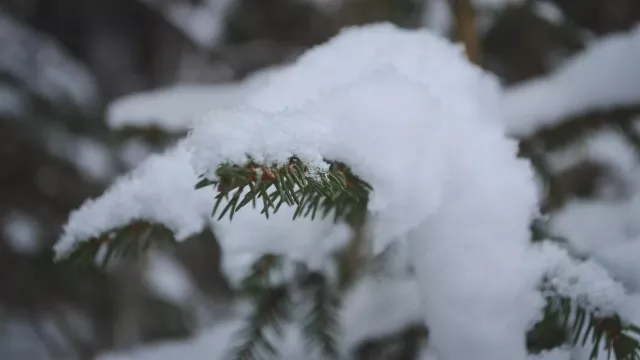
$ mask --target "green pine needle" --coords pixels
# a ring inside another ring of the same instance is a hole
[[[255,305],[252,313],[246,320],[246,326],[239,331],[237,337],[242,340],[235,348],[229,358],[236,360],[245,360],[276,359],[279,351],[273,343],[273,336],[282,337],[282,325],[289,321],[289,311],[291,307],[290,295],[288,285],[271,285],[270,279],[274,271],[278,270],[282,262],[281,257],[273,255],[265,255],[254,263],[249,273],[242,281],[243,289],[248,296],[252,299]]]
[[[585,346],[590,340],[593,347],[589,358],[593,360],[598,358],[599,349],[603,348],[608,352],[607,359],[626,360],[640,360],[640,344],[637,339],[640,334],[640,328],[634,325],[625,323],[617,314],[604,317],[599,317],[583,308],[574,304],[568,299],[549,299],[544,321],[557,324],[567,332],[567,341],[576,346]]]
[[[604,348],[608,352],[607,359],[626,360],[640,360],[640,329],[636,326],[625,322],[616,314],[604,317],[597,315],[597,309],[590,311],[571,300],[558,294],[552,284],[545,280],[542,284],[541,291],[548,294],[544,317],[529,334],[529,345],[537,351],[558,345],[558,341],[584,346],[591,340],[593,346],[590,358],[592,360],[596,359],[600,348]],[[554,241],[567,249],[572,257],[580,259],[579,255],[573,252],[567,239],[553,235],[549,231],[546,223],[539,218],[533,222],[531,226],[533,242]],[[558,331],[563,332],[566,336],[558,337]]]
[[[242,341],[234,350],[231,358],[235,360],[255,360],[263,358],[266,354],[270,358],[277,358],[278,350],[272,343],[269,333],[270,330],[278,337],[282,336],[282,324],[288,322],[290,304],[288,288],[284,285],[281,285],[263,290],[255,299],[255,308],[253,312],[246,321],[246,325],[237,335]]]
[[[324,356],[328,359],[336,359],[338,356],[338,343],[337,338],[340,331],[340,327],[338,318],[340,309],[340,294],[337,288],[328,282],[322,274],[315,272],[311,272],[306,278],[303,285],[310,299],[311,305],[308,313],[304,319],[303,324],[303,333],[306,338],[308,350],[319,349]]]
[[[269,165],[259,165],[250,160],[243,166],[232,164],[222,165],[216,172],[218,179],[214,181],[204,178],[195,185],[197,189],[210,186],[216,187],[218,194],[211,214],[220,220],[226,216],[232,219],[235,213],[250,203],[256,208],[258,199],[262,200],[262,212],[268,218],[270,213],[276,213],[283,204],[295,207],[294,219],[300,217],[310,217],[314,219],[318,216],[326,217],[333,211],[335,220],[344,219],[350,222],[362,221],[364,216],[371,186],[350,172],[346,166],[336,162],[329,162],[330,166],[326,173],[311,174],[303,162],[295,157],[291,157],[285,166],[275,164]],[[223,199],[228,200],[223,209],[219,211]]]
[[[104,233],[100,236],[76,243],[75,247],[72,251],[64,260],[80,267],[95,266],[98,259],[100,260],[99,267],[105,267],[113,258],[123,258],[127,257],[138,258],[147,250],[152,246],[171,245],[175,245],[175,241],[172,231],[161,225],[143,221],[138,221],[127,225]]]

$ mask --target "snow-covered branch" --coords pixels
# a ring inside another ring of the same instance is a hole
[[[505,94],[504,108],[509,130],[512,135],[523,137],[531,134],[543,128],[555,125],[569,117],[595,111],[605,111],[619,107],[640,106],[640,25],[625,33],[609,35],[591,43],[587,49],[569,59],[555,71],[549,75],[531,80],[508,88]]]
[[[98,98],[98,89],[93,77],[83,65],[75,59],[57,42],[29,28],[19,21],[0,11],[0,72],[0,76],[7,77],[11,80],[20,82],[27,90],[55,103],[69,103],[84,109],[93,107]],[[7,98],[8,94],[0,95],[0,102],[9,101],[19,103],[20,90],[13,93],[13,98]],[[0,93],[6,92],[0,87]]]
[[[264,169],[298,167],[305,170],[281,173],[302,189],[320,183],[293,179],[304,173],[315,179],[331,176],[330,165],[338,162],[371,186],[366,205],[367,219],[366,229],[376,255],[393,243],[407,241],[411,251],[408,258],[415,272],[420,318],[430,329],[430,343],[442,360],[527,360],[526,332],[539,317],[544,303],[539,288],[543,276],[551,274],[559,279],[553,284],[564,292],[585,290],[569,288],[574,269],[590,271],[608,285],[606,272],[564,263],[560,255],[549,261],[531,246],[530,224],[537,215],[538,196],[533,171],[527,160],[518,157],[517,142],[508,137],[502,105],[502,90],[494,77],[468,62],[462,48],[425,30],[403,30],[387,23],[348,28],[327,43],[309,50],[293,64],[277,71],[265,81],[243,89],[243,95],[205,114],[193,124],[188,137],[163,154],[151,157],[129,176],[121,179],[101,197],[84,205],[72,216],[56,249],[62,257],[84,240],[140,220],[161,223],[182,239],[210,227],[221,237],[221,244],[228,257],[226,267],[266,253],[282,253],[316,267],[352,234],[344,224],[302,222],[294,225],[289,207],[278,213],[285,218],[266,220],[248,205],[232,223],[216,222],[210,217],[214,194],[209,186],[197,191],[194,187],[200,178],[213,183],[227,179],[231,170],[245,170],[230,185],[245,184],[253,191],[255,181],[261,182],[265,173],[270,182],[280,175]],[[347,192],[345,181],[329,182],[335,192]],[[183,127],[188,114],[177,114],[173,129]],[[273,181],[273,199],[283,193],[282,182]],[[611,285],[613,301],[623,295],[619,288]],[[331,196],[318,188],[313,197]],[[130,119],[149,117],[149,113],[135,114]],[[272,197],[261,192],[265,204]],[[246,205],[258,197],[242,199]],[[303,165],[288,163],[293,157]],[[599,309],[602,298],[594,297]],[[224,186],[213,191],[225,193]]]

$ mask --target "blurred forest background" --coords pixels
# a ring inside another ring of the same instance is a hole
[[[590,39],[631,29],[640,19],[640,0],[566,0],[474,1],[475,15],[457,0],[381,0],[0,0],[0,359],[93,359],[100,353],[133,347],[140,344],[188,337],[199,328],[225,317],[234,296],[220,270],[219,249],[211,237],[181,243],[173,253],[156,253],[141,261],[123,262],[115,272],[88,271],[53,262],[52,246],[69,214],[87,198],[98,195],[116,177],[181,134],[159,127],[109,129],[108,122],[122,118],[111,105],[125,101],[127,95],[178,88],[180,92],[165,93],[173,101],[197,98],[199,86],[218,84],[221,93],[229,82],[240,81],[260,69],[290,62],[305,49],[328,39],[344,26],[389,20],[407,28],[428,27],[453,39],[477,36],[477,48],[470,49],[475,60],[509,86],[549,72],[568,57],[583,49]],[[589,196],[595,183],[608,176],[602,166],[584,161],[558,175],[546,206],[554,208],[570,195]],[[525,145],[553,147],[576,135],[579,128],[568,127],[533,136]],[[612,121],[640,113],[639,109],[600,113],[585,124]],[[144,106],[171,113],[172,107],[138,98],[142,114],[130,109],[125,116],[145,117]],[[184,104],[196,113],[204,101]]]

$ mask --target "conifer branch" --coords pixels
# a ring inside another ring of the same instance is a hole
[[[99,266],[103,267],[107,265],[109,261],[115,258],[123,258],[128,257],[137,258],[152,246],[167,244],[173,245],[176,243],[172,231],[162,225],[143,221],[136,221],[125,226],[111,230],[100,235],[81,242],[76,243],[75,247],[65,260],[78,266],[94,266],[99,260]]]
[[[570,299],[562,298],[559,299],[550,299],[546,311],[545,318],[551,318],[566,331],[567,341],[574,345],[586,346],[588,340],[592,342],[591,360],[598,359],[599,350],[603,347],[607,354],[607,359],[626,360],[640,360],[640,343],[637,339],[640,334],[640,327],[624,322],[619,315],[599,316],[595,313],[573,303]]]
[[[293,218],[310,216],[312,220],[319,215],[325,217],[332,213],[335,220],[344,219],[350,222],[362,221],[365,215],[368,196],[371,186],[356,176],[343,164],[335,162],[327,162],[331,165],[326,173],[312,174],[302,161],[296,157],[292,157],[285,165],[272,164],[268,165],[260,165],[250,160],[245,165],[225,164],[216,170],[217,180],[203,178],[195,187],[199,188],[214,186],[217,190],[212,215],[221,219],[227,214],[231,220],[234,214],[250,202],[255,209],[259,199],[262,207],[261,212],[268,218],[271,212],[275,213],[284,204],[297,207]],[[218,211],[224,199],[229,200],[219,214]]]
[[[243,340],[234,350],[232,358],[236,360],[260,359],[263,355],[270,359],[277,359],[278,350],[272,341],[283,337],[282,330],[283,324],[289,322],[289,309],[295,307],[290,298],[292,286],[299,286],[302,291],[304,301],[310,304],[308,312],[302,320],[302,328],[309,351],[318,350],[329,359],[335,359],[338,355],[338,346],[340,294],[336,286],[327,281],[322,274],[315,272],[305,273],[300,281],[289,282],[288,284],[272,284],[270,280],[274,271],[281,267],[284,260],[282,256],[270,255],[265,255],[253,264],[248,274],[242,281],[242,291],[251,298],[255,305],[254,310],[247,320],[246,325],[237,335]]]
[[[260,359],[266,353],[270,356],[275,358],[279,353],[277,347],[271,342],[268,331],[272,330],[276,336],[282,337],[282,323],[287,321],[289,316],[289,293],[286,285],[281,285],[270,288],[264,289],[260,296],[256,298],[256,306],[253,312],[247,320],[247,326],[240,331],[239,336],[244,341],[235,348],[233,359],[238,360],[253,360]]]
[[[636,338],[640,339],[640,327],[623,321],[619,315],[602,316],[598,315],[598,309],[590,311],[571,299],[556,294],[554,287],[545,281],[542,285],[542,292],[548,294],[544,317],[529,334],[530,346],[534,342],[537,351],[553,348],[564,343],[585,346],[590,339],[593,346],[590,357],[591,360],[597,359],[599,349],[603,348],[608,352],[607,359],[614,355],[616,360],[640,360],[640,342]],[[549,230],[546,222],[542,219],[535,219],[531,226],[533,242],[537,242],[546,240],[556,242],[567,250],[572,257],[580,259],[572,250],[568,239],[553,235]],[[558,336],[559,332],[565,336]]]
[[[282,336],[282,324],[289,321],[289,311],[291,303],[289,290],[287,284],[273,285],[270,280],[273,274],[280,266],[282,261],[281,257],[269,254],[262,257],[254,263],[249,273],[242,281],[243,289],[255,304],[253,311],[246,321],[246,326],[239,331],[238,336],[242,341],[234,350],[230,358],[237,360],[253,360],[260,359],[266,355],[270,358],[276,358],[279,352],[277,348],[272,342],[274,334],[277,338]]]
[[[337,337],[340,331],[340,327],[338,318],[340,307],[340,294],[337,288],[328,282],[322,274],[315,272],[311,272],[306,278],[303,285],[306,289],[311,301],[311,306],[303,324],[303,332],[307,341],[307,347],[311,350],[316,347],[320,349],[327,359],[336,359],[338,356],[338,344]]]

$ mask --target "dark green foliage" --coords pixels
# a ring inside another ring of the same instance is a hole
[[[157,126],[145,126],[144,128],[133,126],[127,126],[119,129],[115,132],[115,136],[120,141],[132,139],[142,140],[147,145],[154,148],[161,149],[165,148],[177,139],[183,137],[186,133],[186,131],[173,133],[161,128]]]
[[[547,128],[543,128],[534,135],[540,144],[541,150],[546,152],[562,148],[598,131],[620,126],[621,125],[625,127],[625,131],[635,132],[629,125],[633,123],[634,119],[640,112],[640,107],[626,107],[608,111],[600,111],[576,116],[569,118],[555,126]]]
[[[530,340],[538,338],[539,344],[551,341],[545,349],[565,343],[581,346],[585,346],[589,340],[593,343],[590,359],[597,359],[600,347],[607,351],[607,359],[628,360],[635,360],[640,359],[640,343],[631,335],[640,336],[640,328],[631,324],[627,324],[616,314],[604,316],[599,316],[577,305],[568,299],[549,298],[543,321],[539,323],[530,335]],[[565,335],[561,337],[557,336],[556,340],[563,339],[562,343],[554,343],[553,339],[549,336],[552,332],[556,335]],[[541,340],[546,336],[547,340]]]
[[[610,353],[607,359],[611,359],[611,353],[618,360],[633,360],[640,359],[640,343],[628,334],[640,335],[640,328],[630,324],[625,324],[617,314],[606,316],[596,316],[597,311],[591,312],[573,301],[556,294],[555,287],[545,279],[540,289],[548,296],[543,318],[528,334],[527,343],[529,350],[536,353],[566,344],[585,346],[588,340],[592,339],[593,345],[590,359],[596,359],[599,348],[603,346]],[[533,242],[552,241],[567,249],[573,258],[583,260],[579,255],[572,252],[568,240],[550,233],[544,220],[536,219],[531,226]]]
[[[141,307],[144,313],[142,317],[142,326],[144,329],[144,341],[163,341],[181,339],[185,339],[193,335],[193,330],[190,323],[194,320],[195,314],[172,302],[150,294],[145,294],[142,300],[143,304]]]
[[[299,305],[303,305],[306,312],[304,316],[300,321],[309,352],[318,351],[328,359],[335,359],[338,355],[337,337],[339,333],[339,322],[340,294],[336,286],[327,280],[323,274],[316,272],[308,272],[302,263],[298,265],[302,270],[297,280],[286,284],[272,282],[273,275],[281,268],[285,259],[280,256],[272,255],[265,255],[254,263],[249,273],[242,281],[242,291],[255,305],[253,312],[246,320],[246,324],[237,335],[241,341],[235,348],[230,358],[237,360],[254,359],[277,359],[278,349],[272,342],[282,336],[283,326],[293,320],[289,311]],[[291,295],[294,291],[303,294],[303,303],[299,304],[292,302]]]
[[[279,351],[273,341],[282,336],[283,325],[293,320],[300,320],[309,350],[318,350],[329,359],[337,358],[338,349],[340,297],[346,287],[330,281],[321,273],[304,271],[294,281],[287,283],[273,282],[275,272],[280,269],[286,259],[273,255],[265,255],[254,264],[242,283],[242,291],[255,305],[246,325],[238,335],[240,341],[230,358],[235,360],[276,359]],[[295,217],[324,217],[335,211],[334,220],[346,219],[356,228],[364,222],[370,186],[354,175],[342,164],[332,162],[328,173],[312,175],[302,162],[294,157],[284,166],[263,166],[250,162],[244,166],[230,164],[220,167],[217,172],[218,181],[203,179],[196,187],[214,186],[218,192],[213,212],[220,219],[227,215],[232,219],[234,214],[248,204],[262,202],[262,213],[268,217],[270,212],[276,212],[283,203],[296,207]],[[584,344],[591,338],[595,343],[592,358],[601,344],[616,360],[637,360],[639,355],[640,344],[628,334],[640,334],[640,328],[623,323],[617,315],[601,318],[579,307],[567,299],[551,295],[544,319],[529,333],[528,344],[531,351],[537,352],[567,343]],[[70,257],[70,261],[94,262],[102,246],[106,246],[104,263],[115,256],[136,255],[157,241],[174,242],[171,232],[164,227],[143,222],[137,222],[79,244]],[[416,331],[400,335],[396,341],[379,348],[372,344],[361,347],[357,356],[367,353],[367,348],[389,355],[388,359],[401,359],[414,360],[425,332]],[[533,241],[554,241],[568,248],[568,241],[550,234],[543,220],[537,220],[532,225]],[[307,311],[303,319],[292,319],[289,311],[301,304]],[[294,303],[291,296],[294,292],[303,294],[302,304]],[[554,294],[553,290],[543,283],[542,289],[546,294]],[[220,204],[226,197],[229,201],[218,215]]]
[[[428,330],[422,325],[415,324],[405,329],[394,335],[377,339],[368,340],[359,345],[354,352],[354,358],[357,360],[417,360],[420,353],[421,347],[428,337]]]
[[[93,266],[100,257],[101,266],[105,266],[111,259],[121,257],[132,257],[137,258],[152,246],[171,244],[175,244],[175,240],[172,232],[164,226],[142,221],[138,221],[117,229],[102,234],[102,235],[77,243],[75,249],[64,259],[79,266]],[[104,250],[104,255],[100,253]]]
[[[535,134],[520,140],[520,154],[529,159],[546,186],[546,197],[541,210],[546,213],[561,208],[571,197],[589,194],[594,178],[602,175],[608,169],[602,164],[578,164],[578,168],[572,169],[564,173],[554,173],[547,159],[548,152],[561,149],[582,140],[595,132],[605,130],[617,130],[635,151],[640,161],[640,137],[633,124],[639,113],[640,109],[636,106],[607,111],[595,112],[570,118],[555,126],[542,129]]]
[[[271,280],[273,275],[281,266],[283,258],[273,255],[265,255],[255,262],[247,275],[242,282],[244,292],[254,304],[253,312],[246,320],[246,326],[241,329],[237,337],[242,340],[234,349],[229,358],[237,360],[250,360],[266,358],[277,358],[278,350],[272,343],[273,339],[269,332],[273,332],[278,337],[282,336],[282,325],[289,321],[289,313],[291,305],[290,294],[287,284],[273,284]]]
[[[565,328],[563,328],[557,313],[553,311],[552,305],[549,301],[545,308],[543,318],[527,333],[527,349],[532,353],[536,354],[546,350],[550,350],[564,345],[568,340],[567,332]]]
[[[269,331],[273,331],[276,336],[282,337],[282,324],[289,319],[290,302],[288,289],[286,285],[279,285],[263,289],[254,299],[255,305],[253,312],[247,320],[247,326],[241,330],[237,337],[243,340],[235,349],[233,359],[240,360],[247,360],[262,359],[266,352],[268,356],[264,358],[276,358],[278,354],[278,348],[273,345],[268,333]]]
[[[306,316],[303,321],[303,333],[306,337],[307,345],[309,349],[319,348],[327,359],[335,359],[338,355],[338,347],[336,339],[340,331],[339,319],[338,318],[340,306],[341,295],[336,287],[331,285],[322,274],[315,272],[311,272],[306,278],[303,284],[303,288],[306,292],[307,298],[310,298],[310,308]]]
[[[370,185],[351,173],[347,167],[341,164],[332,162],[328,171],[321,174],[312,174],[298,158],[292,157],[286,166],[273,165],[269,166],[258,165],[251,161],[243,166],[229,164],[221,166],[217,171],[218,180],[202,179],[195,188],[210,186],[217,187],[218,192],[212,214],[216,215],[223,200],[228,199],[227,203],[218,216],[220,220],[227,214],[231,220],[234,214],[249,203],[255,208],[259,199],[262,204],[262,212],[268,219],[270,212],[276,212],[284,204],[297,207],[293,219],[301,216],[314,218],[319,215],[325,217],[332,212],[335,220],[345,219],[351,222],[361,221],[365,215]]]

